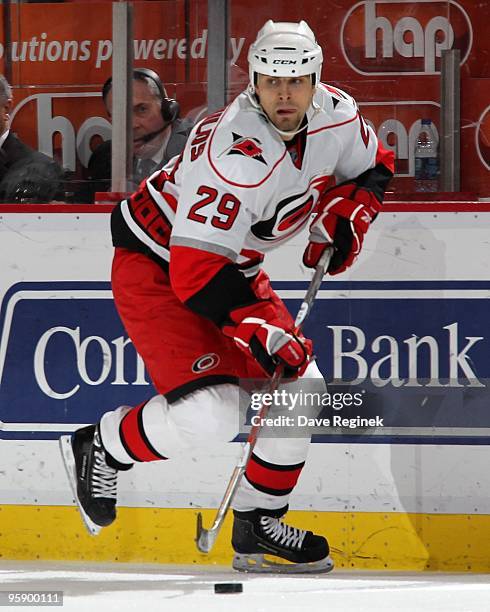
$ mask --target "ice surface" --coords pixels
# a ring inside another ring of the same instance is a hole
[[[396,612],[453,611],[464,612],[490,610],[490,575],[467,574],[369,572],[335,571],[331,574],[315,577],[261,576],[237,573],[222,567],[206,566],[170,566],[119,564],[103,565],[66,563],[0,562],[0,591],[64,591],[64,606],[60,610],[74,612],[86,611],[99,612],[153,611],[234,612],[349,611],[371,610]],[[243,582],[243,594],[214,594],[214,584],[218,582]],[[11,606],[5,609],[19,609]]]

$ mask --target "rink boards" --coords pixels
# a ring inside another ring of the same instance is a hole
[[[344,407],[333,412],[350,417],[377,415],[384,423],[381,427],[324,428],[316,433],[307,464],[291,502],[303,525],[328,533],[339,565],[361,568],[487,570],[490,544],[489,462],[490,420],[487,397],[490,360],[488,309],[490,294],[488,251],[490,213],[483,210],[405,212],[401,205],[385,210],[369,233],[361,257],[350,273],[324,281],[307,332],[314,340],[319,364],[327,379],[357,380],[349,387],[331,386],[336,392],[363,390],[371,400],[359,409]],[[218,503],[240,447],[236,443],[218,446],[210,456],[193,453],[178,461],[139,466],[120,479],[120,520],[95,541],[84,534],[74,509],[57,450],[56,437],[81,425],[97,420],[103,412],[123,403],[134,404],[152,395],[152,386],[114,310],[109,283],[111,256],[108,212],[103,208],[52,208],[48,215],[40,209],[20,211],[0,212],[2,255],[0,330],[0,395],[2,466],[0,473],[1,547],[4,558],[110,559],[188,563],[227,562],[231,556],[228,538],[223,535],[213,555],[206,557],[195,552],[193,541],[196,508],[214,508]],[[268,258],[266,267],[279,293],[294,313],[307,287],[309,274],[300,264],[304,236],[299,236]]]

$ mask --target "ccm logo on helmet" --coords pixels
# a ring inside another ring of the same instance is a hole
[[[195,373],[200,373],[214,368],[220,363],[220,359],[218,355],[214,353],[210,353],[202,356],[196,360],[193,364],[191,369]]]
[[[272,62],[274,64],[289,65],[294,64],[298,63],[294,60],[281,60],[277,59]]]

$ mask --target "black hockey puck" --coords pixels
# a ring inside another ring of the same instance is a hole
[[[215,594],[243,593],[243,583],[215,583],[214,588]]]

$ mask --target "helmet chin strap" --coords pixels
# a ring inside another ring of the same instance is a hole
[[[308,122],[302,127],[299,127],[303,121],[304,117],[300,120],[295,129],[285,131],[278,128],[269,117],[258,101],[255,92],[255,88],[250,85],[247,89],[247,94],[252,104],[261,115],[268,121],[270,125],[280,136],[292,137],[308,128]],[[319,105],[312,99],[312,106],[314,110],[314,115],[321,110]]]
[[[280,130],[269,118],[264,111],[263,113],[267,118],[271,126],[276,132],[282,136],[288,136],[293,137],[304,130],[308,127],[308,121],[304,126],[300,128],[300,126],[303,121],[304,117],[299,122],[295,129],[286,131]]]

